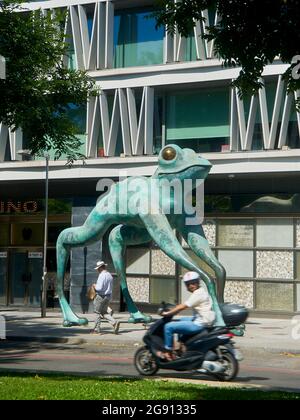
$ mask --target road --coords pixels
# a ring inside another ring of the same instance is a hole
[[[133,364],[133,356],[137,347],[127,345],[112,346],[107,344],[91,345],[84,344],[70,345],[35,343],[28,343],[8,342],[0,341],[0,372],[10,371],[59,372],[85,375],[137,377],[138,375]],[[245,358],[240,364],[240,372],[235,382],[245,385],[254,385],[287,389],[300,391],[300,354],[292,354],[271,353],[264,350],[243,350]],[[187,372],[182,373],[164,370],[160,370],[155,377],[160,378],[175,378],[199,380],[204,380],[204,383],[212,383],[213,379],[206,376]]]

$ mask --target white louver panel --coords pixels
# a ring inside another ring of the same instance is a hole
[[[3,124],[0,124],[0,162],[4,161],[6,149],[9,148],[10,160],[22,160],[22,156],[17,152],[22,149],[22,141],[23,137],[21,128],[16,130],[17,131],[13,131]]]
[[[260,112],[261,127],[263,144],[264,150],[269,150],[280,149],[287,144],[288,127],[295,102],[300,95],[299,91],[294,94],[288,93],[284,82],[280,74],[278,78],[274,103],[271,110],[267,102],[267,93],[265,85],[259,90],[258,94],[251,98],[247,122],[245,115],[244,101],[239,97],[237,89],[232,89],[231,97],[230,150],[235,151],[240,149],[244,151],[252,150],[253,146],[253,137],[255,125],[257,121],[257,113]],[[300,116],[297,112],[298,133],[300,136]],[[277,140],[277,134],[279,130],[279,137]]]
[[[98,98],[91,98],[88,104],[88,157],[96,157],[97,153],[97,144],[100,134],[103,140],[104,152],[106,156],[115,156],[119,131],[120,130],[122,141],[122,146],[124,154],[128,156],[134,155],[153,154],[153,132],[154,98],[154,89],[150,87],[144,87],[143,90],[139,116],[138,114],[134,89],[116,89],[114,95],[112,111],[110,116],[107,95],[104,91]]]

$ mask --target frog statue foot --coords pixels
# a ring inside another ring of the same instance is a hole
[[[139,323],[146,324],[151,322],[152,321],[152,317],[148,315],[146,315],[138,311],[139,312],[131,313],[129,318],[128,321],[130,323]]]
[[[130,314],[129,322],[149,322],[149,317],[141,313],[133,302],[127,286],[125,258],[127,246],[145,244],[154,241],[167,256],[179,265],[189,271],[196,271],[204,282],[212,299],[214,309],[216,313],[216,320],[219,325],[224,325],[218,302],[222,302],[226,276],[225,270],[211,250],[204,233],[199,215],[199,201],[195,207],[191,207],[191,192],[199,187],[207,176],[212,166],[206,159],[202,158],[190,149],[182,149],[176,145],[167,145],[161,151],[158,158],[158,167],[155,173],[150,177],[144,177],[140,176],[127,178],[112,186],[108,192],[101,197],[83,225],[66,229],[61,232],[57,241],[57,283],[61,307],[64,315],[64,325],[85,325],[87,320],[77,318],[65,300],[63,293],[64,274],[71,248],[76,247],[82,247],[100,240],[103,236],[113,225],[118,225],[109,233],[109,247],[115,269],[120,281],[121,290]],[[202,270],[178,240],[177,233],[183,237],[192,252],[209,266],[215,274],[215,279]],[[174,183],[179,184],[177,189]],[[195,214],[190,214],[193,209]]]
[[[66,327],[79,326],[86,325],[88,324],[88,320],[85,318],[77,318],[73,320],[64,320],[63,322],[63,326]]]
[[[80,326],[88,324],[88,320],[85,318],[81,318],[74,314],[65,298],[63,296],[59,298],[60,304],[63,314],[64,319],[63,324],[64,327]]]

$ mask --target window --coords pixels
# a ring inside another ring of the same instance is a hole
[[[182,147],[187,147],[191,148],[197,152],[213,152],[222,150],[222,146],[229,144],[229,135],[230,131],[229,120],[229,88],[221,88],[205,89],[197,91],[188,91],[171,94],[167,96],[166,107],[166,142],[178,144]]]
[[[219,224],[218,239],[218,246],[235,247],[252,247],[254,238],[253,222],[245,220],[241,221],[233,220],[220,220]]]
[[[39,223],[15,223],[11,225],[11,244],[17,246],[21,245],[28,246],[42,245],[44,237],[44,225]]]
[[[10,229],[9,224],[1,224],[0,227],[0,245],[3,246],[9,245],[10,239]]]
[[[75,126],[75,136],[80,140],[80,145],[76,152],[86,155],[86,105],[78,106],[74,104],[70,103],[64,109],[65,114],[67,119]],[[29,148],[29,138],[26,132],[23,136],[23,144],[22,146],[24,149]],[[50,149],[48,152],[50,156],[50,160],[53,160],[55,156],[55,152],[54,149]],[[34,156],[34,160],[45,160],[45,158],[38,155]],[[62,154],[58,160],[66,160],[66,154]]]
[[[177,303],[177,283],[176,279],[172,278],[151,278],[150,283],[150,302],[154,304],[159,304],[163,301],[173,304]]]
[[[253,264],[253,251],[233,250],[219,250],[218,254],[218,258],[221,263],[225,267],[227,274],[227,276],[231,278],[252,278],[254,274],[253,269],[254,269]]]
[[[69,225],[63,224],[54,224],[50,223],[48,226],[48,244],[51,245],[56,245],[56,242],[59,235],[63,230],[69,227]]]
[[[186,39],[185,59],[185,61],[196,61],[197,59],[196,43],[194,33],[194,31],[192,31],[192,32]]]
[[[150,9],[127,9],[129,10],[118,11],[115,13],[114,24],[114,68],[137,66],[141,66],[159,64],[163,62],[163,46],[164,28],[155,29],[156,20],[148,17],[152,10]]]
[[[256,308],[259,310],[270,310],[293,311],[293,285],[291,284],[260,283],[256,283]]]
[[[129,274],[149,274],[150,254],[149,249],[147,248],[133,248],[129,247],[127,250],[127,268],[126,272]]]
[[[257,247],[278,247],[280,248],[293,247],[293,219],[257,219]]]

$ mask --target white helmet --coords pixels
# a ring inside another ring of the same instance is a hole
[[[198,273],[193,271],[190,271],[186,273],[183,277],[183,281],[185,282],[196,281],[200,281],[200,277]]]

